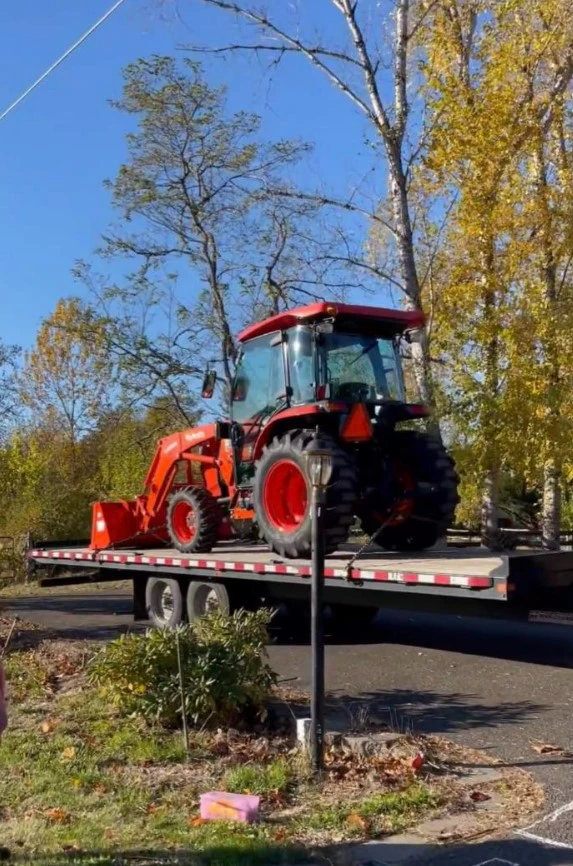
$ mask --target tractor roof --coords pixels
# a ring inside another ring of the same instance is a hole
[[[356,332],[382,336],[389,336],[411,329],[421,328],[424,324],[424,314],[418,311],[408,311],[376,307],[341,304],[336,302],[319,302],[286,311],[245,328],[237,337],[241,343],[260,336],[292,327],[299,324],[334,318],[340,327],[352,329]]]

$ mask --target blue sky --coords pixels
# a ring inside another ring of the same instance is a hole
[[[233,18],[215,13],[193,0],[180,1],[180,16],[174,0],[127,0],[113,16],[0,125],[0,339],[26,347],[32,343],[40,320],[51,312],[58,298],[80,291],[69,272],[77,258],[90,259],[101,235],[113,216],[102,180],[113,176],[125,155],[126,119],[107,105],[109,99],[120,95],[122,66],[142,55],[175,53],[182,43],[222,42],[238,38]],[[307,179],[341,191],[358,181],[371,164],[363,146],[364,129],[355,109],[303,61],[289,57],[269,82],[263,62],[234,56],[229,60],[204,58],[209,81],[228,83],[230,107],[256,111],[263,116],[263,134],[269,137],[299,137],[315,143],[317,148],[304,170]],[[2,3],[0,10],[0,112],[108,8],[111,0],[19,0],[18,4]],[[320,21],[327,30],[337,24],[327,16]],[[322,6],[329,11],[325,0],[312,0]]]

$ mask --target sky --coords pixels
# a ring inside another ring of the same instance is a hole
[[[82,293],[69,272],[77,259],[91,260],[100,237],[113,218],[108,192],[103,187],[103,180],[114,176],[125,155],[126,118],[110,107],[109,100],[120,96],[123,66],[141,56],[179,53],[183,44],[222,43],[238,39],[234,18],[217,13],[194,0],[126,0],[119,9],[27,99],[0,123],[0,340],[26,348],[32,344],[41,320],[50,313],[60,297]],[[315,151],[303,170],[304,180],[341,191],[358,182],[370,168],[372,157],[364,146],[364,127],[351,104],[303,61],[291,57],[269,78],[264,62],[235,55],[231,59],[203,58],[209,82],[228,84],[230,110],[241,108],[262,114],[262,135],[271,138],[296,137],[315,143]],[[0,112],[108,9],[112,0],[23,0],[0,3]],[[327,31],[338,23],[330,19],[327,0],[313,0],[321,9],[321,25]]]

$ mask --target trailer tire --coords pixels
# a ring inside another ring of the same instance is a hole
[[[192,623],[208,613],[216,610],[228,616],[232,611],[232,606],[230,596],[224,584],[195,581],[191,581],[187,590],[187,615],[189,623]]]
[[[149,577],[146,584],[145,595],[145,605],[148,618],[152,625],[159,628],[174,628],[182,623],[184,614],[183,593],[180,582],[176,579],[161,577]]]
[[[290,432],[275,438],[264,450],[256,465],[253,492],[254,509],[259,530],[271,549],[284,558],[308,557],[311,549],[311,529],[310,484],[307,475],[306,450],[314,438],[314,432],[303,430]],[[331,553],[347,540],[354,517],[357,483],[355,466],[351,456],[336,440],[321,432],[318,437],[318,443],[332,453],[332,476],[326,495],[325,518],[325,553]]]

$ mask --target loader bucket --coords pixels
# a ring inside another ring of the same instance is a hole
[[[92,519],[91,549],[100,550],[115,546],[123,546],[128,547],[138,543],[138,538],[140,526],[140,520],[136,513],[136,501],[121,501],[97,502],[93,504]]]

